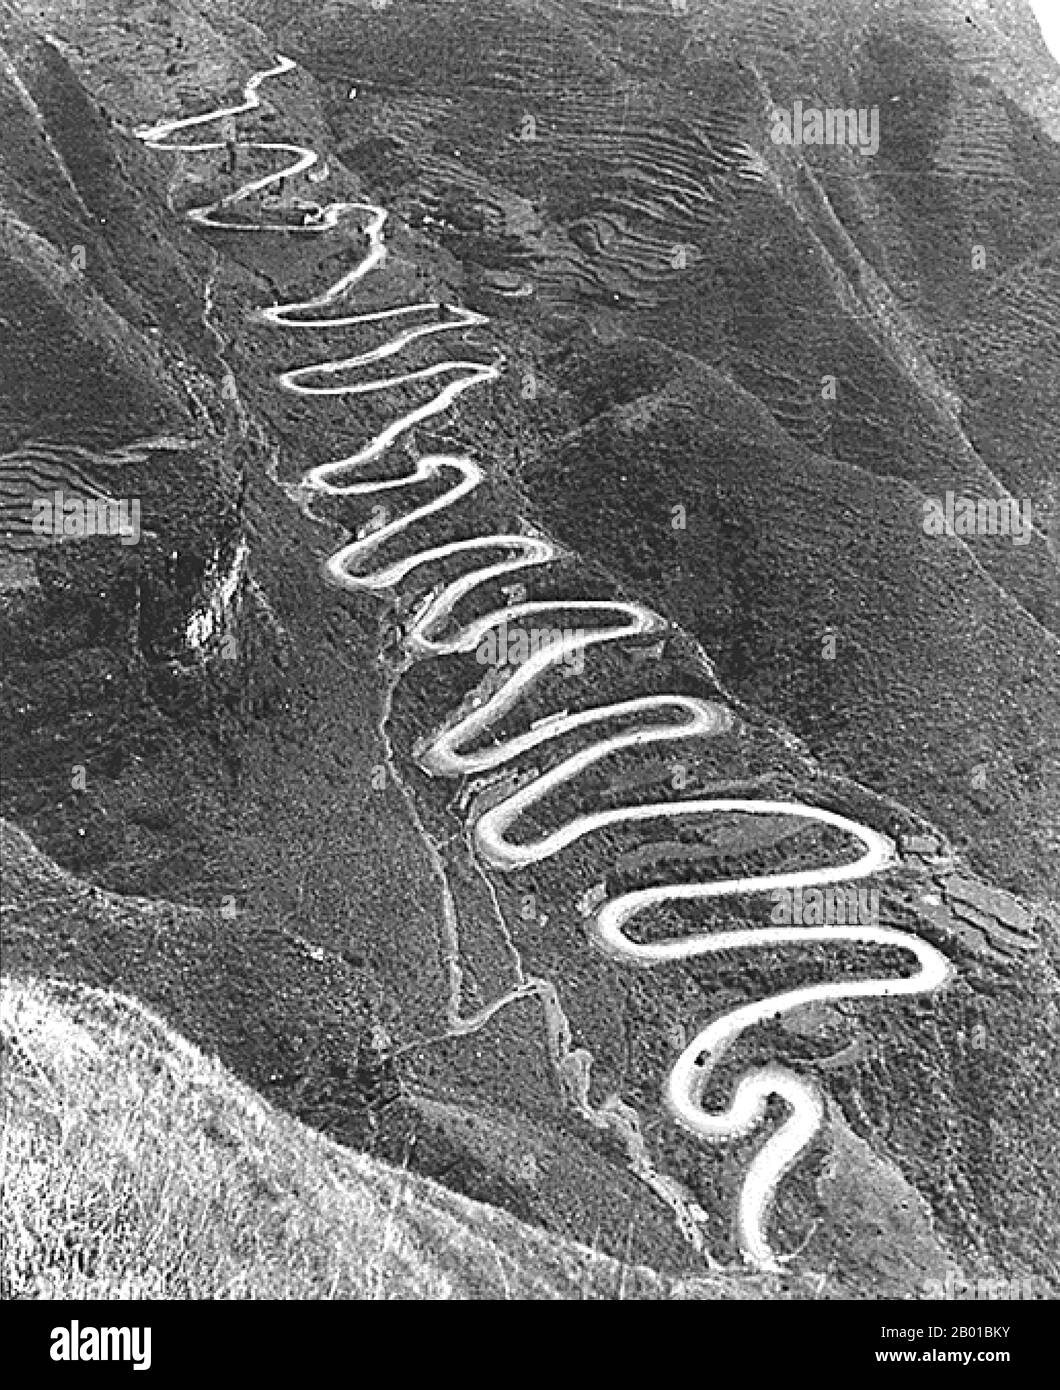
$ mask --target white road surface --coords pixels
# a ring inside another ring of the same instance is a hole
[[[384,480],[365,475],[371,465],[415,425],[446,412],[464,392],[498,378],[502,363],[457,359],[390,375],[363,375],[431,334],[462,332],[487,322],[477,313],[428,301],[363,314],[349,313],[349,292],[386,261],[385,210],[369,203],[332,202],[306,227],[226,220],[225,213],[280,181],[305,173],[319,161],[315,151],[298,145],[252,141],[242,146],[289,156],[274,172],[246,183],[218,201],[186,214],[200,227],[249,234],[280,231],[319,236],[351,220],[367,234],[366,249],[353,268],[314,298],[265,308],[261,317],[286,332],[393,324],[393,336],[369,351],[294,368],[280,376],[281,388],[301,396],[358,396],[436,380],[440,389],[424,404],[399,415],[358,452],[309,470],[301,485],[311,493],[380,498],[440,477],[450,480],[449,490],[337,550],[326,565],[331,581],[350,590],[393,591],[416,569],[456,555],[481,554],[480,566],[437,589],[405,634],[409,653],[423,657],[474,651],[490,629],[527,619],[562,621],[564,639],[533,654],[503,685],[425,741],[416,756],[432,774],[467,777],[492,770],[577,730],[593,729],[596,739],[490,807],[472,826],[477,849],[488,863],[505,872],[548,859],[584,837],[611,826],[720,814],[793,818],[844,832],[863,848],[859,858],[836,865],[745,878],[677,884],[628,893],[604,903],[589,926],[594,945],[621,962],[648,967],[717,953],[773,947],[819,947],[826,964],[839,944],[902,950],[910,961],[910,973],[806,985],[732,1010],[706,1024],[677,1057],[666,1084],[666,1106],[680,1125],[710,1143],[729,1142],[761,1125],[771,1095],[783,1099],[788,1113],[749,1165],[736,1215],[741,1250],[750,1266],[767,1271],[781,1268],[767,1235],[770,1209],[779,1183],[818,1132],[824,1120],[824,1101],[814,1082],[778,1065],[755,1068],[740,1077],[725,1110],[706,1109],[700,1101],[725,1052],[749,1029],[812,1003],[927,993],[944,985],[952,969],[944,956],[921,939],[881,926],[798,926],[698,931],[678,939],[638,942],[625,933],[634,916],[662,905],[833,884],[867,877],[895,863],[895,848],[883,834],[828,810],[792,801],[717,799],[671,801],[585,813],[535,841],[512,841],[507,834],[524,813],[592,766],[624,749],[693,737],[709,738],[731,726],[732,715],[720,704],[682,695],[654,695],[560,715],[520,734],[472,749],[550,668],[591,646],[664,633],[668,623],[638,603],[585,601],[515,603],[452,629],[454,608],[463,597],[484,584],[547,564],[563,552],[549,538],[527,534],[487,534],[418,551],[373,571],[369,561],[381,545],[469,495],[483,479],[482,467],[465,455],[426,455],[403,478]],[[275,65],[249,78],[242,103],[139,130],[139,137],[153,149],[205,153],[226,148],[223,139],[182,143],[176,136],[254,111],[263,81],[292,72],[293,61],[279,56]],[[607,737],[605,728],[619,719],[626,727]]]

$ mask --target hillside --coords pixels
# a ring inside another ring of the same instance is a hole
[[[277,1112],[134,1001],[103,990],[5,979],[0,997],[0,1026],[5,1058],[5,1116],[2,1298],[72,1299],[722,1299],[754,1296],[748,1281],[670,1280],[573,1243],[550,1239],[499,1210],[461,1199],[437,1185],[345,1149]]]
[[[206,9],[183,0],[0,0],[0,94],[9,132],[0,155],[0,603],[5,959],[16,1026],[87,1111],[117,1117],[151,1096],[142,1145],[168,1105],[201,1131],[200,1089],[233,1143],[242,1201],[279,1202],[275,1238],[304,1223],[290,1296],[582,1297],[912,1297],[949,1269],[1060,1286],[1056,1168],[1060,783],[1056,510],[1060,112],[1049,59],[1022,3],[752,0],[622,5],[604,0],[218,0]],[[674,1122],[666,1081],[700,1029],[756,1001],[910,972],[903,939],[923,944],[948,972],[934,991],[828,997],[767,1019],[734,1042],[703,1103],[720,1107],[741,1078],[780,1064],[820,1095],[824,1123],[768,1208],[781,1273],[752,1272],[736,1215],[755,1156],[783,1121],[775,1099],[755,1133],[710,1145]],[[875,842],[889,848],[872,878],[883,936],[743,948],[772,922],[765,892],[663,902],[631,929],[627,957],[599,948],[603,905],[630,895],[844,868]],[[445,742],[504,688],[459,635],[520,603],[581,638],[572,669],[548,668],[445,764]],[[232,1207],[212,1202],[190,1216],[217,1234],[208,1269],[137,1272],[138,1289],[276,1291],[276,1248],[233,1245]],[[41,539],[30,506],[55,490],[142,503],[140,539]],[[794,102],[880,111],[879,150],[774,144],[771,123]],[[1030,506],[1025,535],[928,535],[924,506],[949,494]],[[145,128],[233,104],[268,71],[228,150],[180,151]],[[61,1167],[43,1088],[20,1070],[12,1122],[37,1163]],[[629,641],[585,644],[586,602],[659,616]],[[160,1156],[192,1195],[218,1181],[224,1154],[183,1142]],[[444,467],[401,493],[414,463],[430,453],[473,460],[482,478],[450,507]],[[742,947],[631,969],[636,950],[731,931]],[[710,736],[655,738],[651,699],[710,712]],[[382,259],[312,322],[307,306],[371,253],[375,207],[387,210]],[[497,535],[549,560],[476,573],[467,557]],[[392,446],[331,492],[307,482],[370,447],[398,420]],[[317,156],[305,173],[242,198],[295,148]],[[324,1239],[335,1201],[377,1259]],[[339,546],[397,572],[410,555],[428,555],[374,591]],[[390,1200],[407,1188],[417,1214],[383,1252]],[[87,1118],[82,1133],[99,1173],[125,1161]],[[593,709],[617,705],[614,749],[599,755]],[[488,845],[484,828],[522,794],[518,829]],[[228,198],[226,231],[194,226],[187,212]],[[460,370],[480,380],[435,414],[435,392]],[[131,1073],[118,1087],[90,1059],[126,1056]],[[355,385],[378,362],[402,379],[383,390]],[[146,1074],[161,1055],[173,1085],[154,1092]],[[526,847],[582,826],[550,854]],[[509,1286],[482,1252],[502,1249]]]

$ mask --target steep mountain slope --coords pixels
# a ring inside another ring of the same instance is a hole
[[[551,436],[639,390],[627,382],[555,419],[562,384],[549,372],[549,343],[568,339],[572,312],[583,327],[577,374],[599,338],[640,338],[695,356],[759,399],[794,443],[837,461],[828,487],[833,512],[873,474],[884,511],[854,516],[842,558],[855,574],[838,584],[824,534],[830,516],[779,507],[756,484],[730,503],[727,520],[762,536],[753,557],[736,546],[719,584],[754,593],[762,564],[782,591],[795,547],[808,600],[805,636],[761,612],[730,626],[742,656],[720,653],[719,675],[752,701],[769,708],[783,686],[783,716],[826,757],[839,741],[864,747],[885,718],[895,765],[946,762],[944,795],[932,794],[930,773],[917,804],[1011,887],[1049,892],[1042,852],[1057,842],[1055,815],[1044,822],[1040,788],[1057,769],[1057,748],[1037,719],[1032,733],[1015,700],[996,701],[997,670],[1012,673],[1005,613],[1017,614],[1027,684],[1056,689],[1057,566],[1046,536],[1055,504],[1055,315],[1052,283],[1060,157],[1037,125],[993,85],[995,60],[954,37],[951,6],[907,6],[881,17],[870,7],[747,5],[728,10],[690,5],[686,15],[602,5],[504,3],[488,6],[411,4],[395,16],[369,6],[337,5],[309,30],[298,6],[276,4],[267,12],[279,36],[328,86],[338,146],[393,206],[430,221],[463,265],[469,298],[522,343],[509,379],[525,398],[540,467],[524,480],[546,526],[553,497],[539,482],[553,465]],[[769,109],[807,104],[877,107],[883,113],[878,157],[843,148],[774,146]],[[941,545],[923,534],[924,499],[959,496],[1027,499],[1036,529],[1017,545],[1010,536],[977,535]],[[716,493],[711,464],[666,446],[664,430],[653,439],[658,483],[643,522],[665,533],[675,507],[689,507],[688,466]],[[921,719],[939,704],[941,666],[924,656],[943,647],[985,676],[925,739]],[[876,585],[879,558],[915,546],[938,568],[937,587]],[[864,697],[858,655],[870,630],[898,679],[880,673],[880,696]],[[995,617],[966,595],[960,568],[979,569],[1012,600],[985,598]],[[991,166],[975,153],[992,117],[982,105],[991,91],[1006,123]],[[534,290],[516,299],[489,288],[500,269]],[[955,635],[944,593],[959,591],[969,630]],[[873,768],[880,788],[907,799],[909,779]],[[821,640],[836,633],[835,665],[822,669]],[[719,458],[740,452],[712,420]],[[658,364],[643,389],[649,400],[666,376]],[[1023,672],[1001,677],[1002,688],[1023,688]],[[774,472],[784,477],[802,465],[782,457]],[[571,445],[591,457],[592,435]]]
[[[782,1058],[823,1084],[828,1131],[784,1186],[773,1223],[779,1249],[801,1252],[786,1279],[747,1289],[908,1296],[947,1268],[1055,1281],[1056,931],[1049,850],[1056,842],[1056,636],[1050,340],[1058,153],[1041,128],[1045,86],[1024,95],[1011,52],[1034,51],[1023,15],[1005,11],[1011,39],[969,40],[952,6],[520,3],[226,4],[22,4],[8,19],[12,265],[33,296],[16,344],[6,480],[136,478],[162,556],[190,555],[171,588],[114,584],[115,548],[97,541],[39,551],[11,528],[22,579],[4,620],[18,658],[3,691],[11,722],[3,812],[34,836],[7,830],[9,968],[133,993],[287,1111],[549,1231],[665,1272],[701,1271],[710,1255],[739,1269],[731,1212],[759,1138],[710,1149],[673,1128],[659,1098],[667,1066],[706,1016],[830,975],[852,978],[878,965],[867,952],[832,946],[826,962],[775,950],[634,973],[587,948],[587,903],[686,874],[725,879],[851,854],[840,836],[738,817],[605,832],[515,876],[492,873],[475,854],[466,827],[504,788],[429,778],[417,755],[452,712],[491,688],[472,656],[407,665],[401,643],[420,605],[454,570],[416,575],[393,606],[322,587],[316,570],[341,535],[380,524],[372,500],[330,500],[323,528],[292,505],[305,470],[355,450],[424,392],[310,402],[276,391],[280,371],[380,346],[382,329],[275,332],[253,310],[321,290],[365,253],[354,223],[323,239],[189,231],[179,214],[233,188],[221,155],[146,154],[131,135],[139,124],[216,107],[281,48],[299,61],[239,123],[239,179],[269,172],[255,139],[309,144],[327,160],[280,202],[368,197],[391,208],[385,268],[357,287],[356,313],[436,298],[483,309],[492,322],[464,336],[467,357],[506,361],[501,378],[407,440],[409,450],[468,448],[488,475],[464,509],[432,517],[422,544],[534,525],[567,545],[564,563],[526,578],[532,600],[639,597],[670,620],[665,640],[590,653],[583,673],[553,673],[502,732],[608,700],[674,690],[736,711],[721,737],[611,758],[527,818],[538,834],[592,808],[701,795],[782,796],[853,816],[896,841],[901,857],[879,877],[882,921],[937,945],[954,967],[954,983],[934,997],[821,1006],[741,1041],[730,1072]],[[879,153],[773,145],[770,112],[795,101],[881,107]],[[924,499],[947,493],[1031,499],[1034,534],[933,538],[922,529]],[[750,898],[717,903],[717,927],[764,927],[770,904]],[[426,338],[403,356],[402,369],[465,354]],[[551,770],[575,738],[524,763],[525,777]],[[500,582],[468,598],[461,619],[499,602]],[[245,204],[247,225],[276,216],[276,201]],[[494,1011],[518,977],[546,982]],[[682,910],[646,930],[690,931]],[[121,399],[109,433],[93,411]],[[86,268],[62,260],[76,232]],[[690,1211],[708,1235],[686,1241]]]
[[[0,999],[0,1025],[7,1064],[3,1221],[5,1252],[2,1297],[81,1299],[143,1298],[522,1299],[720,1299],[748,1297],[749,1283],[712,1278],[667,1280],[584,1247],[551,1239],[502,1212],[455,1196],[442,1187],[345,1150],[282,1115],[136,1003],[111,992],[31,981],[4,981]]]

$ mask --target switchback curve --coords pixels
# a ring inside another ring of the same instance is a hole
[[[615,960],[644,967],[742,949],[847,945],[899,949],[914,959],[914,973],[806,985],[733,1009],[705,1025],[679,1054],[666,1083],[666,1103],[676,1122],[708,1143],[726,1142],[749,1134],[763,1121],[770,1096],[782,1098],[788,1113],[747,1169],[736,1216],[740,1247],[748,1263],[761,1271],[781,1268],[767,1236],[770,1207],[780,1182],[819,1131],[824,1119],[824,1100],[812,1081],[778,1065],[760,1067],[742,1075],[725,1110],[705,1109],[701,1097],[724,1055],[748,1029],[815,1002],[919,994],[939,988],[951,974],[947,958],[919,938],[877,925],[745,928],[650,942],[636,941],[625,930],[635,916],[662,904],[836,884],[873,875],[896,861],[894,847],[884,834],[834,812],[795,801],[702,799],[623,807],[581,815],[537,841],[511,841],[506,833],[525,812],[594,764],[626,748],[718,733],[732,720],[724,705],[676,694],[641,697],[540,721],[528,731],[469,751],[529,691],[547,669],[590,647],[667,631],[665,620],[639,604],[616,601],[521,602],[511,604],[450,630],[457,602],[482,585],[555,560],[563,553],[548,537],[517,533],[491,533],[417,551],[372,571],[371,556],[385,543],[470,494],[484,478],[480,466],[464,454],[422,456],[408,475],[397,479],[363,478],[364,471],[415,425],[448,410],[464,392],[498,378],[502,365],[458,358],[403,373],[350,380],[352,375],[397,357],[421,337],[484,325],[482,314],[429,301],[361,314],[338,312],[352,289],[386,260],[385,209],[363,202],[330,202],[306,225],[235,221],[224,214],[281,181],[304,173],[318,161],[314,150],[294,144],[252,141],[243,146],[291,156],[287,164],[186,215],[205,230],[321,235],[355,217],[368,241],[365,253],[350,270],[314,298],[266,307],[260,318],[290,332],[393,323],[395,335],[370,351],[290,369],[279,378],[281,388],[302,396],[356,396],[439,379],[445,383],[427,403],[396,417],[360,451],[311,469],[301,481],[303,493],[363,497],[410,489],[433,479],[449,479],[449,490],[343,546],[326,562],[330,581],[352,591],[394,591],[414,570],[459,555],[481,554],[482,564],[436,590],[404,636],[410,658],[474,651],[490,633],[520,619],[580,613],[593,622],[536,652],[497,689],[424,740],[415,751],[422,766],[432,774],[469,777],[504,765],[574,731],[641,716],[643,721],[582,748],[493,804],[471,827],[476,847],[486,862],[504,872],[551,857],[576,841],[608,826],[719,813],[794,817],[839,830],[861,843],[864,852],[853,862],[739,879],[677,884],[626,893],[603,904],[590,924],[590,940]],[[294,70],[293,60],[278,55],[275,65],[250,77],[241,103],[138,130],[139,137],[152,149],[204,154],[225,148],[225,141],[174,142],[172,136],[258,108],[261,83]]]

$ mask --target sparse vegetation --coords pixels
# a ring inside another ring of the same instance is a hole
[[[354,1154],[277,1111],[134,1002],[108,992],[34,980],[5,980],[0,995],[0,1031],[4,1058],[0,1294],[5,1299],[367,1299],[741,1297],[740,1287],[721,1280],[671,1281],[527,1227],[505,1213],[464,1200],[423,1179]]]
[[[192,232],[181,214],[232,185],[217,157],[148,154],[131,133],[140,122],[208,109],[280,47],[300,63],[240,125],[240,138],[301,139],[328,156],[328,178],[285,191],[319,201],[364,196],[390,205],[386,269],[357,287],[358,312],[429,299],[481,307],[493,321],[463,337],[468,357],[506,356],[502,378],[408,440],[411,451],[470,449],[488,471],[479,493],[418,527],[417,545],[533,524],[570,546],[565,564],[525,576],[527,598],[636,596],[675,624],[654,650],[598,650],[581,678],[545,680],[506,730],[559,709],[670,689],[730,701],[742,717],[731,733],[657,762],[623,753],[560,790],[526,831],[590,810],[735,783],[746,794],[800,796],[956,852],[961,881],[910,855],[881,883],[882,916],[937,943],[957,965],[958,985],[935,1000],[819,1011],[750,1038],[734,1065],[783,1058],[823,1080],[840,1140],[816,1148],[776,1209],[778,1245],[855,1297],[908,1296],[934,1262],[964,1251],[1010,1277],[1054,1278],[1057,1000],[1049,833],[1055,667],[1055,555],[1048,546],[924,541],[921,494],[1011,487],[1048,523],[1057,434],[1056,148],[966,11],[1029,54],[1018,19],[983,0],[808,0],[624,7],[595,0],[362,1],[2,1],[2,42],[26,91],[11,89],[0,179],[0,519],[6,528],[30,489],[88,475],[144,497],[144,543],[115,555],[101,539],[35,553],[0,527],[0,631],[3,647],[5,969],[11,970],[5,1292],[197,1297],[774,1296],[736,1265],[729,1215],[753,1145],[722,1152],[676,1130],[659,1102],[677,1042],[720,1009],[820,976],[820,959],[769,953],[630,976],[587,948],[579,899],[687,875],[725,876],[812,863],[837,847],[810,835],[756,843],[736,826],[691,822],[656,842],[620,826],[516,875],[488,877],[469,861],[456,783],[423,775],[413,751],[483,675],[471,658],[418,663],[396,678],[403,624],[444,565],[411,575],[397,610],[322,586],[317,571],[334,533],[299,514],[283,488],[422,400],[415,385],[350,401],[296,400],[275,390],[278,372],[378,345],[371,331],[266,332],[251,310],[333,282],[366,245],[354,225],[320,240]],[[579,1057],[592,1056],[591,1101],[634,1106],[660,1169],[696,1198],[732,1278],[681,1284],[705,1266],[618,1143],[571,1104],[533,1001],[500,1009],[480,1033],[452,1034],[438,846],[456,913],[468,1009],[499,998],[519,968],[555,983]],[[879,105],[886,115],[879,160],[772,146],[762,112],[794,94]],[[185,651],[186,620],[243,541],[249,557],[233,628],[235,659]],[[369,502],[344,498],[319,513],[356,531],[371,521]],[[763,903],[719,903],[717,924],[763,921]],[[671,932],[703,925],[689,910],[654,924]],[[435,361],[432,341],[404,354],[401,369]],[[265,173],[267,156],[242,150],[239,173]],[[377,465],[390,478],[408,469],[403,447]],[[870,964],[851,951],[832,963],[852,975]],[[543,770],[560,750],[540,749],[521,771]],[[124,446],[149,438],[158,446],[133,463]],[[464,605],[497,604],[500,583]]]

